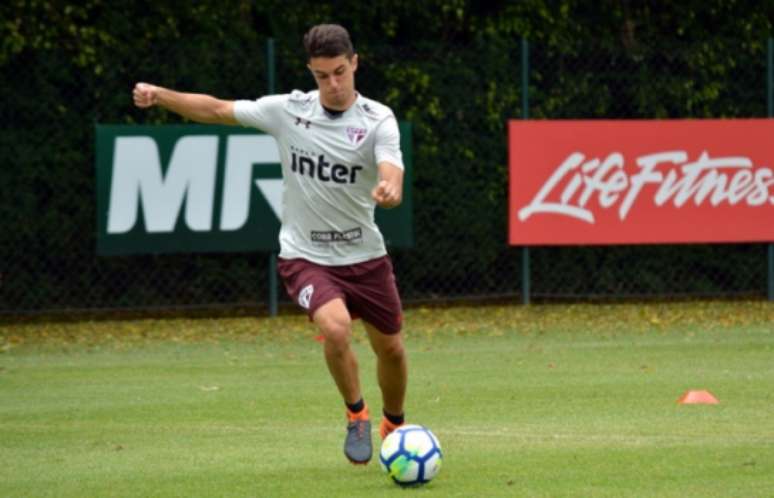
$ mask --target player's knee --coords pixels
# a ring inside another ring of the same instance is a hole
[[[404,346],[402,341],[398,340],[394,340],[382,345],[378,353],[380,357],[384,360],[392,362],[398,362],[403,361],[405,355],[405,351]]]
[[[321,321],[319,325],[326,342],[326,347],[331,350],[347,350],[351,341],[351,319],[339,317]]]

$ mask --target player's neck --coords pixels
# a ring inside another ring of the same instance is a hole
[[[338,105],[327,102],[320,96],[320,103],[325,110],[331,113],[341,113],[345,112],[354,104],[357,99],[358,95],[357,91],[353,91],[352,94],[345,104],[340,104]]]

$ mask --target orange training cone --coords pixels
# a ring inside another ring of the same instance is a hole
[[[718,404],[719,402],[715,396],[706,390],[689,390],[684,393],[677,401],[678,404]]]

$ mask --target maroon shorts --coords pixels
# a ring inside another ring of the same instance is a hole
[[[352,265],[336,266],[319,265],[303,259],[278,259],[278,270],[289,296],[306,311],[311,320],[315,312],[319,307],[336,298],[343,300],[353,319],[361,318],[385,334],[395,334],[400,332],[402,323],[402,308],[391,261],[388,255],[376,259]]]

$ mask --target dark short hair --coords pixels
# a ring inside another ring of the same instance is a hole
[[[351,58],[354,53],[354,49],[348,32],[344,27],[334,24],[321,24],[312,27],[304,36],[303,41],[307,54],[309,58],[322,57],[336,57],[343,55]]]

